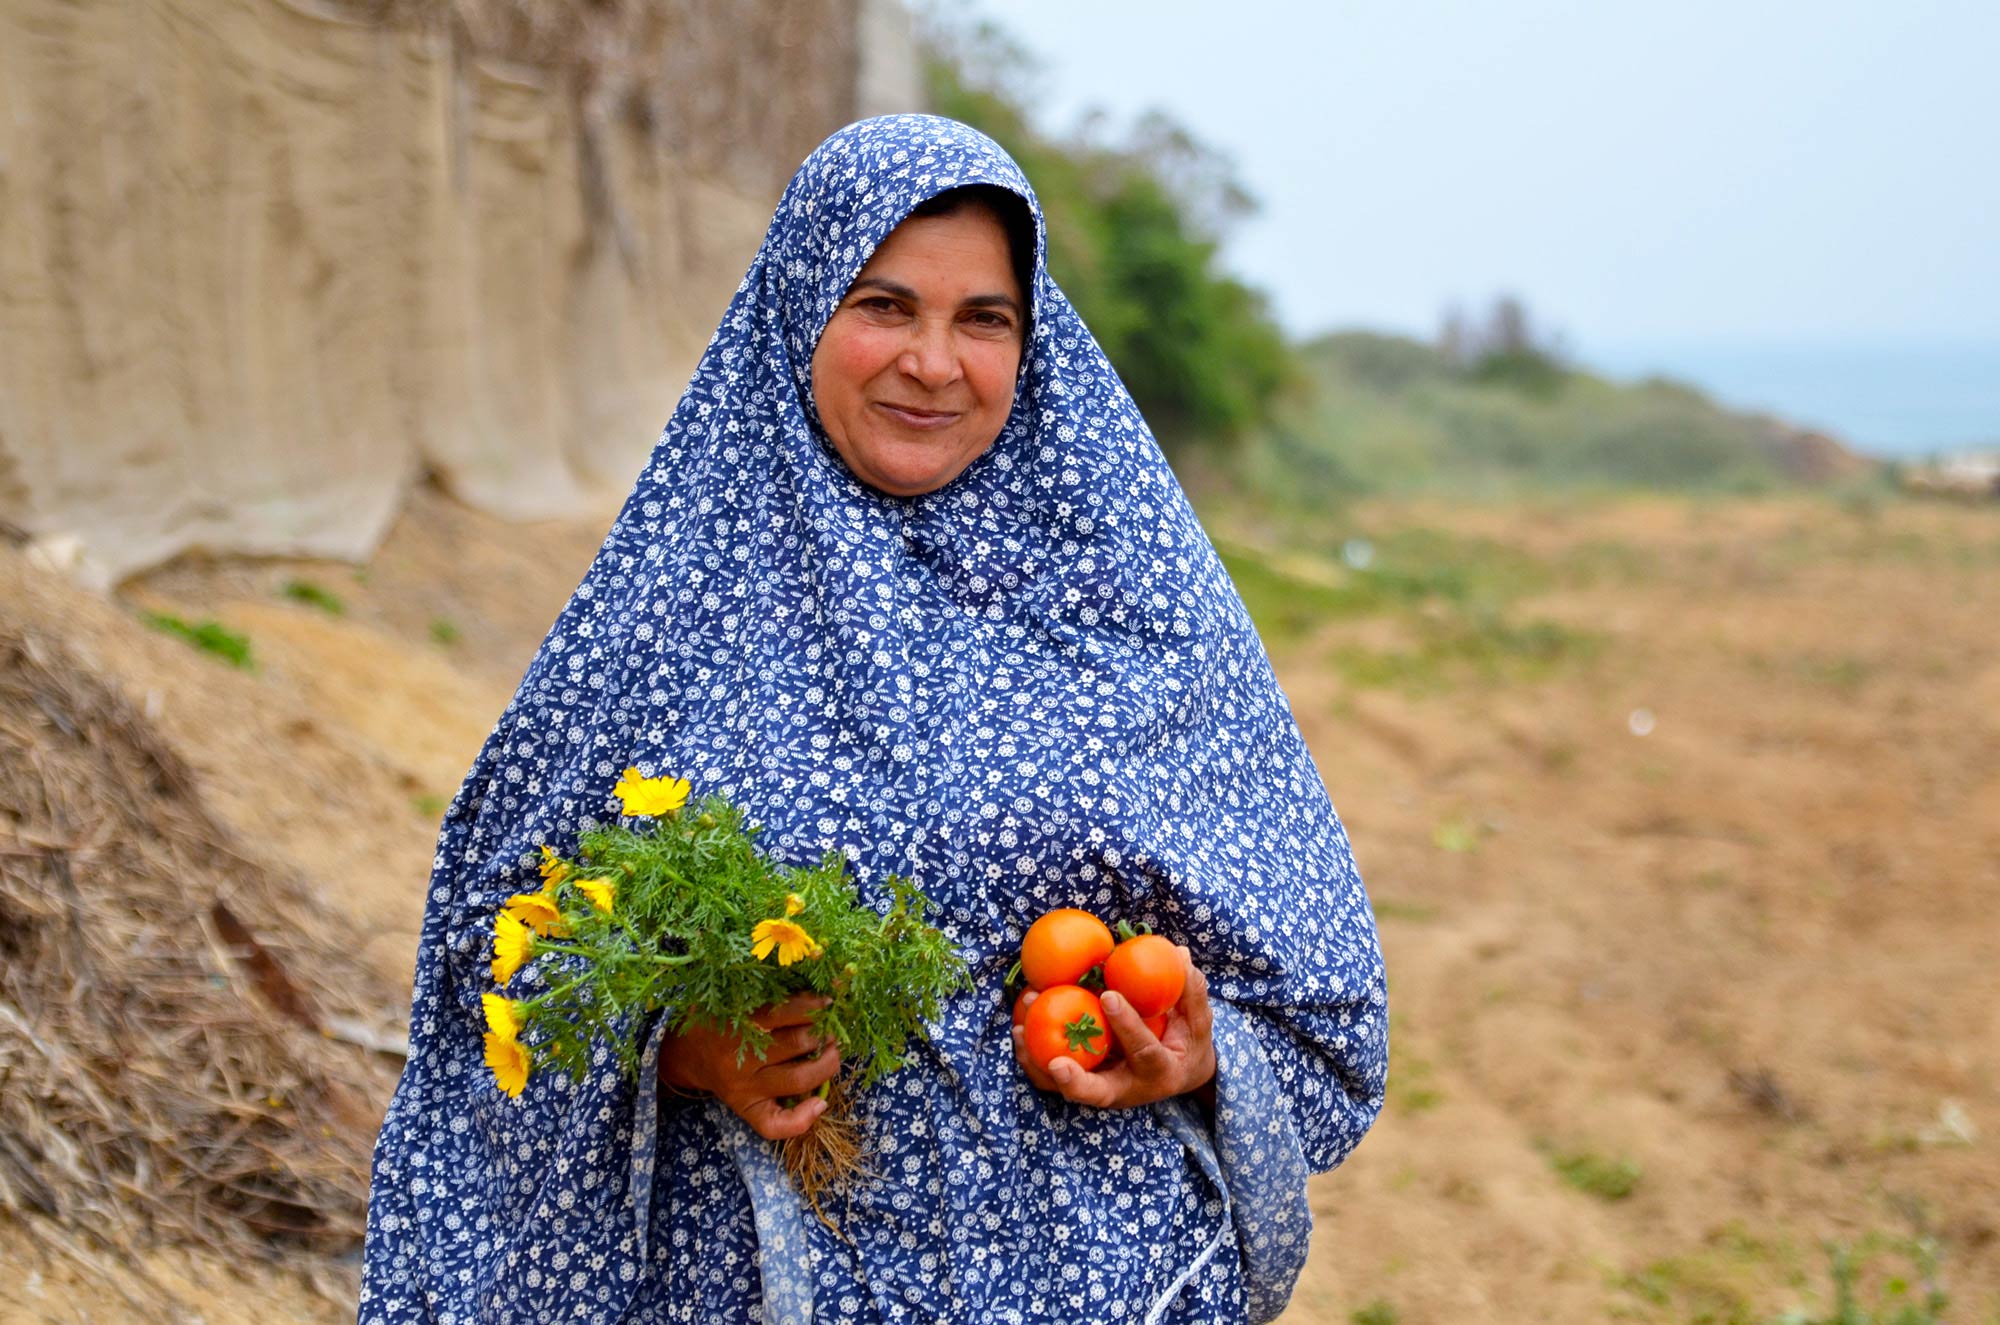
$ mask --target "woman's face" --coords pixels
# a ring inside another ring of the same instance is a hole
[[[838,455],[858,478],[884,493],[906,497],[934,491],[951,481],[993,444],[1011,411],[1027,314],[1003,226],[987,208],[970,204],[949,215],[907,218],[878,247],[836,309],[819,340],[812,362],[813,397],[824,429]]]

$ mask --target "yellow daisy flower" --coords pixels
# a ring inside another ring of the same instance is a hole
[[[623,804],[623,813],[628,816],[661,816],[675,813],[688,799],[691,784],[685,779],[671,777],[645,778],[636,767],[628,767],[613,791]]]
[[[510,1097],[518,1097],[523,1091],[530,1069],[530,1059],[527,1049],[516,1039],[489,1033],[484,1037],[484,1056],[487,1066],[492,1070],[499,1089]]]
[[[579,879],[575,881],[577,888],[584,893],[593,906],[607,915],[612,913],[616,885],[607,880]]]
[[[482,995],[482,1003],[490,1034],[505,1039],[517,1039],[522,1028],[518,1003],[496,994],[488,993]]]
[[[780,966],[788,966],[801,959],[820,955],[823,950],[820,944],[798,924],[786,919],[768,919],[757,923],[752,932],[754,958],[763,959],[776,949]]]
[[[542,860],[539,865],[539,873],[544,882],[542,890],[546,893],[552,893],[570,873],[572,868],[569,863],[563,860],[547,845],[541,845]]]
[[[545,937],[560,937],[568,932],[562,920],[560,910],[554,898],[546,892],[532,894],[518,894],[511,896],[506,904],[505,912],[528,926],[538,935]]]
[[[805,910],[805,904],[802,898],[796,893],[787,894],[785,913],[787,917],[797,916]]]
[[[497,985],[505,986],[532,956],[534,943],[534,933],[524,922],[509,911],[502,911],[496,921],[492,974]]]

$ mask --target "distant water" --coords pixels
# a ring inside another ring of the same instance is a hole
[[[1887,458],[1915,458],[1967,449],[2000,449],[2000,341],[1769,343],[1754,344],[1721,341],[1619,346],[1578,355],[1587,366],[1622,380],[1661,374],[1694,385],[1727,406],[1773,414],[1788,421],[1834,435],[1861,452]]]

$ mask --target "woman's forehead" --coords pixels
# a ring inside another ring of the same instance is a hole
[[[895,115],[860,121],[833,134],[801,165],[779,206],[767,241],[774,292],[782,302],[788,342],[795,356],[809,357],[817,338],[865,264],[887,237],[925,201],[950,190],[973,185],[992,185],[1018,196],[1026,206],[1033,231],[1033,255],[1026,265],[1031,287],[1042,263],[1041,211],[1027,180],[1008,154],[993,139],[959,122],[931,115]],[[1032,302],[1034,289],[1022,292]]]

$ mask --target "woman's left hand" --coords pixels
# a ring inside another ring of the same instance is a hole
[[[1184,945],[1179,949],[1189,969],[1180,1001],[1170,1010],[1165,1033],[1156,1037],[1124,998],[1112,991],[1101,997],[1106,1018],[1125,1054],[1117,1063],[1091,1072],[1065,1057],[1056,1059],[1046,1071],[1035,1065],[1025,1052],[1024,1033],[1018,1026],[1012,1033],[1016,1056],[1029,1080],[1039,1088],[1056,1092],[1073,1102],[1105,1108],[1132,1108],[1210,1086],[1217,1068],[1212,1035],[1213,1020],[1204,976],[1193,964]],[[1026,1000],[1030,1005],[1036,996],[1031,990]]]

